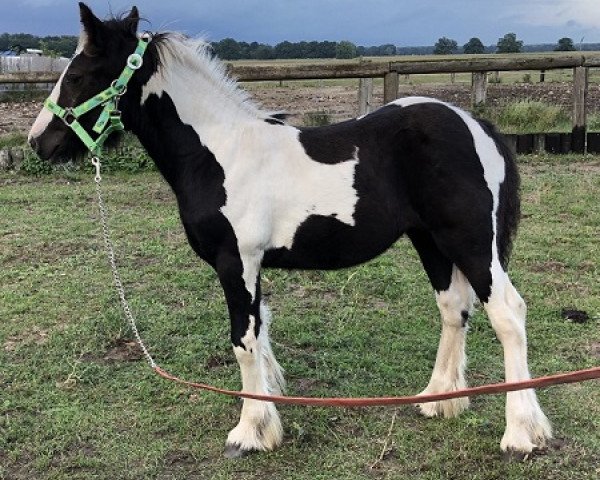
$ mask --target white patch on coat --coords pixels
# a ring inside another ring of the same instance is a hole
[[[493,233],[492,244],[492,259],[490,270],[493,278],[499,276],[503,270],[499,261],[499,254],[497,246],[497,211],[499,203],[499,196],[500,186],[504,180],[505,176],[505,160],[499,151],[493,138],[490,137],[481,126],[470,114],[459,108],[441,101],[431,98],[414,96],[416,97],[408,97],[396,100],[390,103],[404,107],[424,103],[437,103],[443,105],[457,113],[464,122],[470,131],[474,142],[475,149],[484,170],[484,178],[493,198],[492,217],[492,229]]]
[[[28,142],[40,136],[46,129],[55,115],[50,110],[43,106],[34,123],[32,126],[28,135]],[[49,98],[56,104],[60,96],[61,85],[64,77],[75,57],[81,53],[87,40],[87,35],[83,31],[79,38],[79,42],[73,57],[64,69],[49,96]]]
[[[226,204],[220,209],[232,226],[238,241],[238,245],[244,268],[244,278],[248,291],[254,296],[256,261],[260,261],[265,250],[284,247],[292,248],[296,232],[302,223],[311,215],[335,216],[337,220],[353,226],[355,209],[358,198],[354,185],[355,168],[358,162],[358,149],[345,161],[335,164],[319,163],[308,156],[299,140],[300,130],[287,124],[274,126],[263,121],[269,114],[259,110],[234,83],[225,79],[221,63],[207,56],[201,44],[189,43],[176,38],[165,42],[169,47],[160,49],[162,66],[143,88],[142,103],[152,94],[160,96],[165,92],[170,96],[182,122],[193,127],[202,143],[212,152],[224,171],[225,177]],[[191,54],[199,48],[200,54]]]
[[[54,115],[50,110],[43,106],[32,126],[28,135],[28,142],[42,135],[52,120]],[[66,73],[72,61],[71,61],[63,71],[49,96],[52,101],[56,103],[60,95],[61,84]]]

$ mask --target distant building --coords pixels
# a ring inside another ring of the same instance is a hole
[[[21,54],[23,55],[21,56],[41,56],[43,55],[43,51],[39,49],[37,49],[27,48],[25,52]]]

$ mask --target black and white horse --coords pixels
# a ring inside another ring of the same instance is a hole
[[[475,296],[481,301],[503,347],[506,381],[529,379],[525,326],[526,306],[507,276],[508,255],[519,217],[518,175],[513,157],[492,126],[455,107],[430,98],[412,97],[400,99],[358,119],[318,128],[297,128],[258,108],[226,73],[223,64],[212,57],[209,44],[170,33],[154,35],[144,56],[143,67],[135,73],[120,103],[125,127],[137,136],[176,195],[183,225],[192,249],[214,268],[223,287],[231,322],[231,340],[241,371],[244,392],[275,393],[283,388],[282,370],[274,357],[268,338],[269,311],[261,299],[260,274],[262,268],[337,269],[360,264],[384,252],[404,233],[412,240],[432,284],[442,319],[442,332],[433,373],[424,393],[448,392],[465,387],[465,335]],[[135,7],[127,17],[100,21],[84,4],[80,5],[83,28],[77,52],[53,90],[51,98],[62,107],[76,106],[110,85],[123,69],[128,55],[136,49],[138,13]],[[507,393],[505,433],[500,448],[525,453],[542,446],[552,433],[533,390]],[[225,454],[235,457],[251,450],[272,450],[282,442],[282,429],[276,406],[266,401],[244,400],[239,424],[228,435]],[[29,142],[42,159],[53,160],[83,153],[84,145],[62,121],[43,108],[30,131]],[[468,407],[467,398],[421,404],[420,409],[425,416],[455,416]],[[81,117],[81,124],[90,131],[99,114],[93,111]]]

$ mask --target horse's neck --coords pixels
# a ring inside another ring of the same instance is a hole
[[[248,95],[233,82],[224,75],[222,66],[218,60],[211,60],[206,57],[193,58],[187,62],[183,60],[177,60],[174,55],[154,74],[143,88],[142,102],[152,93],[160,95],[165,91],[173,102],[181,121],[193,127],[200,136],[208,136],[218,128],[230,130],[238,124],[258,119],[265,116],[249,99]],[[189,55],[189,48],[184,50]]]
[[[172,71],[156,73],[143,88],[141,97],[143,121],[139,123],[145,126],[135,132],[156,163],[159,169],[175,190],[178,174],[200,171],[198,163],[214,161],[214,155],[226,160],[229,156],[227,152],[250,124],[263,123],[261,112],[249,102],[244,102],[245,96],[231,85],[220,83],[218,78],[180,67]]]

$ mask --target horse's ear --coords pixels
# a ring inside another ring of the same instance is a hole
[[[133,6],[129,15],[124,19],[127,23],[130,31],[134,36],[137,33],[138,25],[140,19],[139,12],[136,6]]]
[[[92,56],[96,55],[104,48],[103,35],[104,27],[102,21],[95,16],[89,7],[82,2],[79,3],[80,11],[80,17],[83,28],[83,34],[85,35],[84,48],[85,53]]]

